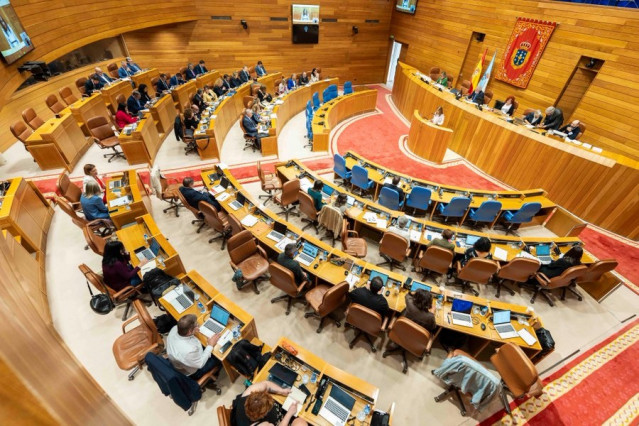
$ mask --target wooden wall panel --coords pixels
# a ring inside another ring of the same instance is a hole
[[[639,160],[639,122],[635,117],[639,103],[639,43],[635,40],[639,30],[639,11],[631,9],[575,4],[553,1],[505,0],[488,1],[434,0],[419,3],[415,16],[393,12],[391,31],[397,41],[409,44],[406,62],[425,72],[435,65],[458,76],[473,31],[487,34],[483,43],[488,50],[487,61],[497,49],[496,63],[501,63],[501,57],[518,16],[559,22],[527,89],[520,89],[493,79],[489,85],[495,95],[494,99],[502,99],[511,94],[516,96],[520,104],[520,112],[527,108],[543,109],[555,102],[582,55],[604,59],[605,63],[572,116],[565,116],[566,122],[572,118],[579,119],[587,124],[587,130],[581,140]]]

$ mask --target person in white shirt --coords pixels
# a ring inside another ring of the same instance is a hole
[[[313,68],[310,78],[310,83],[314,83],[319,81],[320,80],[320,76],[318,70],[317,72],[317,68]]]
[[[410,231],[408,227],[409,221],[408,217],[402,215],[397,220],[397,224],[392,226],[387,229],[387,231],[403,237],[410,242]]]
[[[97,167],[93,164],[88,163],[84,165],[83,170],[85,175],[83,178],[83,188],[82,190],[85,194],[87,184],[91,182],[95,182],[100,188],[103,195],[105,192],[105,185],[103,181],[99,178],[98,173]]]
[[[199,329],[196,316],[191,313],[180,318],[177,325],[171,329],[166,340],[166,349],[169,360],[176,369],[193,379],[197,380],[214,368],[221,366],[221,362],[216,358],[212,354],[213,349],[222,334],[215,334],[208,339],[206,348],[203,348],[195,334]]]
[[[431,118],[432,123],[439,126],[443,125],[444,120],[444,116],[443,109],[440,105],[434,113],[432,119]]]

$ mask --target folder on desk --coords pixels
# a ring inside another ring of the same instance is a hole
[[[282,406],[282,407],[286,412],[294,402],[298,403],[297,407],[297,411],[295,415],[298,416],[300,412],[304,407],[304,403],[305,403],[307,396],[303,391],[296,387],[292,387],[291,392],[287,397]]]
[[[241,220],[241,224],[247,227],[251,227],[255,225],[258,221],[258,219],[254,216],[250,214],[246,216]]]
[[[505,250],[499,247],[495,247],[495,249],[493,255],[494,258],[501,261],[507,261],[508,252]]]
[[[130,201],[128,200],[130,199],[126,196],[122,196],[110,201],[109,204],[110,208],[118,207],[126,205],[128,205]]]

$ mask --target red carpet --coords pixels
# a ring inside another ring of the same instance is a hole
[[[540,425],[600,425],[607,421],[613,424],[637,424],[639,417],[637,407],[639,395],[639,364],[636,360],[639,356],[639,319],[635,321],[623,329],[586,352],[555,373],[543,380],[545,394],[538,398],[530,398],[511,403],[515,422],[502,410],[479,424],[483,426],[497,424]]]

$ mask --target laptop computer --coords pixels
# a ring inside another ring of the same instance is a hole
[[[420,289],[428,291],[432,290],[431,289],[431,287],[420,282],[414,281],[413,281],[411,285],[410,291],[413,292]]]
[[[541,244],[536,246],[535,251],[536,256],[540,261],[543,265],[548,264],[552,262],[552,258],[550,255],[550,245],[545,244]]]
[[[229,205],[235,210],[241,209],[244,204],[246,200],[245,196],[241,193],[239,191],[236,195],[236,200],[235,200],[229,204]]]
[[[334,191],[334,188],[325,184],[324,185],[321,192],[322,192],[322,194],[323,198],[327,198],[331,197]]]
[[[302,251],[298,254],[297,259],[300,263],[302,263],[307,266],[308,266],[314,261],[317,256],[318,252],[318,248],[315,246],[307,242],[305,242],[302,247]]]
[[[507,310],[499,311],[495,310],[493,313],[493,323],[497,332],[502,339],[514,338],[519,336],[517,332],[514,328],[511,323],[511,311]]]
[[[334,425],[344,425],[348,419],[354,406],[356,401],[353,397],[333,383],[329,396],[320,411],[319,415]]]
[[[480,237],[475,235],[467,235],[465,241],[465,245],[469,247],[473,246],[476,241],[479,240]]]
[[[158,254],[161,248],[161,247],[157,240],[153,237],[148,240],[150,245],[149,247],[140,247],[134,251],[139,261],[146,259],[151,260],[155,258]]]
[[[380,273],[376,271],[372,271],[370,272],[369,281],[372,281],[373,278],[377,277],[381,278],[384,286],[386,286],[388,280],[388,276],[385,274]]]
[[[268,380],[273,382],[282,387],[287,388],[291,388],[297,377],[297,373],[289,368],[279,363],[275,363],[269,371]]]
[[[225,329],[229,319],[230,313],[217,304],[214,304],[209,318],[205,321],[202,327],[209,330],[215,334],[219,333]]]
[[[452,323],[456,325],[468,327],[473,327],[472,318],[469,312],[472,308],[472,304],[473,303],[458,299],[454,299],[451,310]]]
[[[195,297],[193,291],[187,286],[181,284],[164,297],[176,310],[180,314],[193,305]]]
[[[121,187],[122,185],[122,181],[121,179],[119,180],[111,180],[109,183],[110,190],[111,189],[116,189]]]
[[[267,239],[268,238],[274,241],[278,242],[284,238],[286,234],[287,229],[287,225],[283,223],[279,222],[274,222],[274,227],[272,231],[267,235]]]

